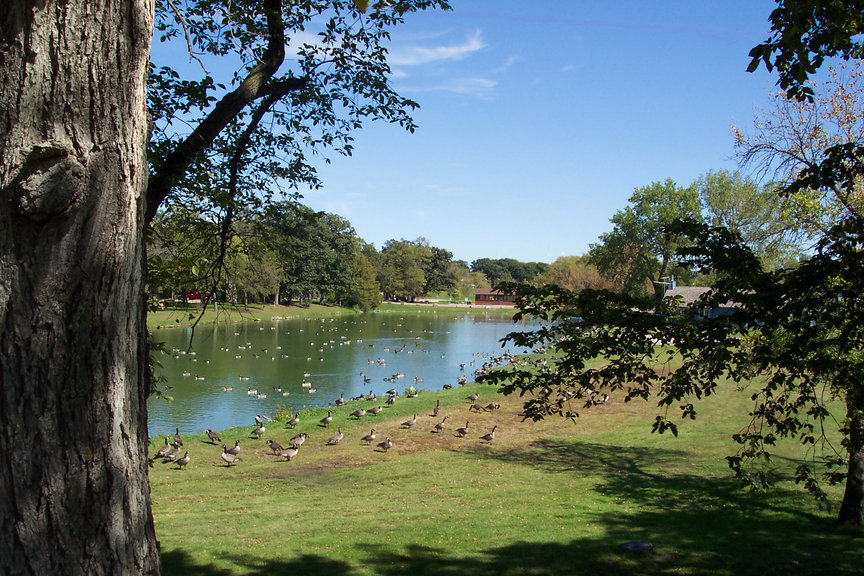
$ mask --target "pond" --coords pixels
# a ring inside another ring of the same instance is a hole
[[[535,328],[534,323],[517,323],[497,312],[467,311],[463,314],[423,311],[402,314],[389,312],[316,319],[279,319],[257,322],[248,320],[196,328],[193,339],[191,329],[162,329],[156,332],[156,340],[164,342],[170,354],[160,355],[161,373],[166,379],[171,402],[153,397],[148,402],[150,436],[160,436],[179,428],[181,432],[192,433],[253,424],[256,414],[271,415],[279,408],[292,412],[331,405],[342,394],[346,400],[370,392],[382,397],[393,387],[402,395],[409,385],[421,390],[440,390],[444,384],[457,384],[460,375],[473,380],[473,373],[489,357],[524,351],[502,347],[500,340],[513,331]]]

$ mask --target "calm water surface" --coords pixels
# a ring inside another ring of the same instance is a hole
[[[343,393],[346,399],[371,392],[381,396],[392,387],[402,394],[407,386],[438,391],[445,383],[455,384],[462,374],[473,380],[473,372],[489,355],[523,351],[502,347],[500,340],[512,331],[534,328],[532,323],[515,324],[507,317],[477,311],[458,316],[427,311],[403,315],[389,312],[323,319],[275,319],[271,321],[222,323],[196,329],[190,351],[189,344],[192,333],[189,329],[160,329],[155,336],[174,352],[160,357],[172,402],[151,398],[149,402],[149,435],[158,436],[177,429],[190,434],[210,428],[216,430],[253,423],[255,414],[271,414],[280,407],[293,411],[329,405]],[[249,395],[249,389],[257,390],[259,395]],[[388,381],[398,374],[405,376]]]

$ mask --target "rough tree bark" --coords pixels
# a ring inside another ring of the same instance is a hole
[[[147,473],[147,396],[149,392],[143,293],[144,266],[143,233],[147,170],[145,154],[148,132],[145,102],[145,76],[153,24],[153,0],[103,0],[97,1],[23,0],[4,2],[0,8],[0,338],[0,574],[155,574],[160,572]]]

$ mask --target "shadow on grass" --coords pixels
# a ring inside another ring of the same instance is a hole
[[[250,576],[266,576],[294,574],[324,576],[351,576],[354,572],[350,565],[344,562],[311,554],[301,554],[289,560],[272,560],[264,558],[225,554],[223,559],[234,564],[235,568],[227,569],[218,567],[212,564],[203,564],[192,559],[189,554],[181,550],[172,550],[161,555],[162,565],[162,574],[166,576],[232,576],[239,574]]]
[[[403,549],[374,543],[357,543],[362,558],[355,564],[298,550],[297,557],[274,559],[227,554],[221,559],[235,566],[230,570],[199,564],[183,551],[166,552],[162,557],[165,575],[227,576],[231,574],[309,574],[339,576],[363,574],[428,576],[557,575],[658,575],[671,574],[748,576],[811,575],[852,576],[861,574],[861,534],[837,528],[830,515],[808,512],[807,495],[779,488],[764,496],[750,495],[731,478],[692,473],[675,462],[682,453],[651,448],[618,447],[580,442],[541,441],[520,452],[499,453],[491,450],[477,450],[474,456],[536,467],[549,472],[595,477],[594,491],[615,504],[578,512],[586,521],[601,528],[600,534],[569,540],[543,541],[544,525],[526,535],[526,541],[499,543],[481,542],[467,555],[416,543]],[[620,550],[619,544],[636,540],[653,542],[655,551],[636,556]],[[542,491],[544,486],[531,486],[532,491]],[[573,514],[562,508],[559,515]]]

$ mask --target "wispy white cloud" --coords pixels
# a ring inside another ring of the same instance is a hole
[[[487,78],[477,77],[461,77],[459,78],[451,78],[435,84],[423,85],[403,86],[399,89],[408,92],[445,92],[454,94],[467,95],[482,99],[489,99],[499,82]]]
[[[440,61],[448,61],[464,59],[471,54],[483,49],[486,45],[483,40],[481,31],[477,30],[461,43],[453,45],[440,45],[431,47],[415,46],[407,46],[395,47],[390,51],[388,62],[393,66],[415,66]]]

